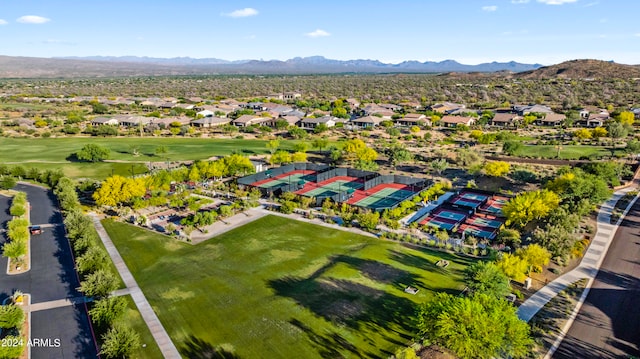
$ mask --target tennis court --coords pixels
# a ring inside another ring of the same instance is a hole
[[[386,186],[374,193],[375,187],[368,191],[358,191],[363,192],[366,197],[354,203],[357,206],[376,209],[377,208],[390,208],[411,197],[416,193],[412,191]]]
[[[423,220],[420,224],[434,227],[447,230],[451,230],[459,223],[457,222],[452,220],[448,220],[443,218],[431,216],[430,216]]]
[[[338,176],[319,183],[307,183],[303,189],[302,189],[294,193],[310,197],[325,197],[332,196],[339,193],[352,191],[357,189],[363,187],[363,183],[359,179],[354,177]]]
[[[481,208],[484,211],[489,212],[495,214],[501,215],[503,206],[507,203],[509,199],[505,197],[497,197],[497,196],[490,199],[489,200],[486,205]]]
[[[493,229],[494,230],[486,230],[479,227],[473,225],[469,225],[465,224],[460,227],[460,231],[466,236],[472,236],[480,238],[489,239],[494,239],[496,235],[497,230]]]
[[[298,182],[305,181],[303,182],[314,180],[316,172],[309,170],[296,170],[289,172],[285,173],[253,183],[252,185],[256,187],[264,188],[269,189],[275,189],[286,185],[300,183]]]
[[[499,228],[503,225],[503,221],[502,221],[495,219],[491,219],[475,216],[470,217],[467,222],[473,225],[480,226],[480,227]]]
[[[434,216],[449,219],[460,222],[464,220],[467,216],[467,214],[459,212],[455,212],[447,210],[441,210],[439,211],[434,213]]]
[[[462,192],[459,196],[464,199],[476,202],[482,202],[488,199],[489,197],[488,195],[478,194],[479,193],[466,192]]]
[[[458,205],[464,206],[476,209],[477,208],[481,205],[481,202],[477,202],[477,201],[465,199],[462,197],[458,196],[451,201],[451,203]]]

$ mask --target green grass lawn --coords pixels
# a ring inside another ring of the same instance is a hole
[[[612,152],[608,149],[600,146],[576,145],[563,145],[560,151],[559,156],[560,159],[580,159],[581,157],[598,156],[610,156]],[[553,159],[557,158],[558,151],[556,147],[552,145],[528,145],[523,147],[513,155],[520,157],[532,157],[549,158]]]
[[[144,138],[122,137],[105,138],[99,137],[70,137],[68,138],[0,138],[0,147],[3,151],[0,155],[0,163],[20,164],[26,167],[37,167],[41,169],[62,169],[66,176],[77,178],[87,178],[104,179],[112,174],[131,175],[133,165],[133,172],[139,174],[147,171],[144,162],[153,162],[169,160],[193,160],[206,159],[214,156],[231,154],[234,150],[246,155],[263,154],[268,153],[266,146],[267,141],[260,140],[238,139],[169,138],[156,138],[148,137]],[[73,162],[66,160],[72,153],[76,152],[89,143],[99,144],[110,149],[110,159],[131,162],[119,163],[91,163]],[[159,146],[166,146],[168,150],[167,154],[160,157],[155,155],[155,149]],[[281,140],[282,149],[292,149],[296,141]],[[136,157],[131,154],[131,146],[138,146],[140,155]]]
[[[292,353],[301,358],[346,357],[386,358],[412,339],[415,304],[428,300],[436,290],[458,294],[462,288],[461,271],[468,265],[468,260],[444,253],[413,249],[401,244],[358,235],[274,216],[267,216],[197,245],[189,245],[127,224],[105,220],[104,225],[151,304],[184,357],[196,357],[202,352],[215,353],[221,357],[233,353],[241,358],[274,357],[290,358]],[[445,270],[434,266],[438,259],[448,259],[452,264]],[[403,293],[408,284],[421,289],[417,296]]]
[[[135,349],[132,354],[131,358],[150,359],[161,358],[162,354],[149,329],[142,317],[130,295],[127,295],[122,297],[124,298],[127,306],[124,315],[116,320],[116,321],[113,325],[123,324],[132,328],[140,337],[140,342],[141,346]],[[108,327],[94,324],[94,327],[99,344],[102,345],[102,337],[108,329]]]

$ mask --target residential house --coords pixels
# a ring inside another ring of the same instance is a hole
[[[175,107],[176,107],[177,104],[173,102],[163,102],[158,105],[159,108],[164,109],[171,109]]]
[[[394,114],[393,110],[389,110],[380,106],[376,104],[370,103],[371,104],[367,104],[363,109],[363,112],[365,116],[379,115],[386,119],[391,119]]]
[[[276,126],[276,122],[280,120],[283,120],[287,122],[287,126],[297,126],[300,121],[302,117],[303,116],[298,116],[288,115],[286,116],[282,116],[277,118],[273,118],[263,124],[267,125],[266,126],[274,127]]]
[[[522,119],[521,117],[515,114],[509,113],[496,113],[492,119],[487,123],[491,126],[504,127],[516,127],[517,125]]]
[[[213,117],[215,113],[212,111],[208,109],[204,109],[196,113],[197,117],[199,116],[202,117]]]
[[[216,117],[210,116],[212,117],[206,117],[192,121],[191,122],[192,125],[196,127],[205,128],[209,128],[213,127],[222,126],[230,123],[232,119],[226,118]]]
[[[348,98],[350,99],[346,99],[347,104],[348,104],[351,109],[351,110],[355,110],[360,107],[361,102],[353,98]]]
[[[92,119],[90,123],[93,126],[107,125],[118,126],[119,122],[117,118],[99,117],[95,117],[97,118]]]
[[[307,117],[302,119],[299,123],[299,127],[308,130],[314,130],[318,125],[323,124],[329,127],[334,127],[338,119],[332,116],[324,116],[319,118]]]
[[[563,124],[567,117],[563,114],[552,113],[548,113],[545,117],[537,120],[536,123],[537,124],[541,126],[559,126]]]
[[[193,110],[195,106],[194,104],[186,103],[177,103],[175,107],[181,108],[187,110]]]
[[[245,108],[250,109],[256,111],[263,111],[267,110],[267,108],[264,103],[260,102],[251,102],[244,105]]]
[[[378,126],[384,119],[380,117],[374,116],[364,116],[366,117],[356,118],[351,120],[350,123],[353,126],[359,128],[373,128]]]
[[[297,117],[302,118],[306,116],[306,113],[296,109],[293,109],[289,111],[285,111],[280,114],[281,117],[289,116],[293,116]]]
[[[513,111],[520,116],[524,116],[528,114],[533,113],[551,114],[554,112],[547,106],[536,104],[534,105],[513,105],[512,108]]]
[[[154,118],[150,118],[150,124],[156,124],[160,125],[161,124],[168,127],[171,123],[175,123],[176,122],[181,124],[179,125],[189,125],[191,121],[191,118],[186,116],[170,116],[172,117]]]
[[[234,125],[238,127],[246,127],[272,120],[271,118],[262,117],[250,115],[243,115],[232,121],[230,122]]]
[[[201,97],[193,96],[195,97],[190,97],[186,100],[189,102],[193,104],[200,103],[204,101]]]
[[[390,111],[397,112],[402,110],[402,106],[397,105],[393,104],[379,104],[380,107]]]
[[[606,112],[600,113],[594,113],[590,114],[586,121],[585,120],[584,125],[587,127],[602,127],[605,123],[607,121],[611,118],[610,117],[609,113],[605,111]]]
[[[446,115],[441,118],[441,122],[445,128],[446,127],[454,128],[460,125],[472,126],[475,122],[475,118],[471,117],[470,117]]]
[[[467,108],[466,107],[466,106],[462,104],[453,103],[449,102],[445,102],[443,103],[439,103],[432,106],[431,105],[431,110],[437,112],[441,114],[449,114],[453,111],[463,109]]]
[[[400,126],[411,126],[423,124],[431,127],[431,119],[423,114],[415,113],[408,113],[402,118],[395,119],[395,123]]]
[[[632,108],[631,111],[632,112],[634,113],[636,119],[640,119],[640,108]]]
[[[151,122],[151,118],[146,117],[142,116],[121,116],[123,117],[119,117],[119,123],[121,126],[128,127],[134,127],[142,125],[144,126],[150,124]]]
[[[282,97],[283,100],[286,101],[293,101],[302,97],[301,93],[295,92],[285,92]]]

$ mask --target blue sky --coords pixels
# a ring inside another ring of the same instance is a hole
[[[399,62],[404,60],[435,61],[450,59],[469,64],[494,61],[516,61],[532,63],[552,64],[571,59],[592,58],[640,65],[640,22],[635,21],[640,9],[640,0],[398,0],[392,1],[364,0],[283,1],[279,0],[249,1],[187,0],[178,1],[116,0],[23,0],[19,1],[3,0],[0,7],[0,55],[45,57],[102,55],[107,56],[193,57],[198,58],[212,57],[230,60],[249,59],[286,59],[294,57],[319,55],[335,59],[376,59],[386,62]]]

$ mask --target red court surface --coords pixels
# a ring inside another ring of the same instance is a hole
[[[502,214],[502,207],[508,202],[509,198],[501,196],[492,196],[487,202],[487,203],[480,208],[483,211],[489,212],[495,214]]]

